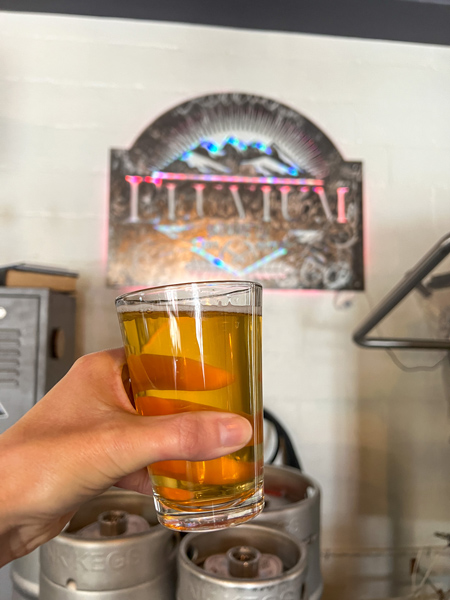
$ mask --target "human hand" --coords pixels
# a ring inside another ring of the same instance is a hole
[[[0,455],[2,459],[2,485],[0,489],[0,566],[31,551],[58,534],[84,502],[115,485],[150,494],[151,488],[146,465],[162,460],[176,459],[193,460],[208,460],[236,451],[247,443],[252,434],[251,426],[245,418],[227,413],[211,412],[193,412],[169,416],[145,417],[137,415],[124,388],[122,374],[126,359],[123,350],[118,349],[87,355],[78,360],[65,377],[13,426],[0,436]]]

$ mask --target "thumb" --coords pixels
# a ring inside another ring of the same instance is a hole
[[[121,424],[113,443],[109,444],[108,455],[112,464],[119,470],[110,474],[112,478],[117,479],[134,472],[152,463],[164,460],[209,460],[235,452],[247,444],[252,436],[252,427],[246,418],[230,413],[207,411],[200,411],[167,416],[147,417],[132,415],[122,415]]]

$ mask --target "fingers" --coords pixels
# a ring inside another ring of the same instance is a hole
[[[143,468],[136,472],[122,478],[117,482],[116,482],[115,486],[147,495],[152,495],[152,487],[147,468]]]
[[[126,359],[125,352],[123,348],[115,348],[110,350],[102,351],[101,354],[108,355],[117,368],[121,369],[124,364],[126,363]]]
[[[121,373],[122,384],[130,402],[134,409],[136,409],[133,390],[131,384],[128,365],[125,363],[122,368]]]
[[[151,417],[143,417],[124,415],[120,428],[113,434],[115,438],[108,443],[110,460],[117,468],[117,472],[111,474],[116,479],[139,470],[149,464],[164,460],[209,460],[232,453],[245,446],[252,436],[252,427],[246,418],[229,413],[220,413],[212,412],[185,413],[171,416]]]

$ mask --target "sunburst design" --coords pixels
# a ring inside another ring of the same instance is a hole
[[[219,94],[196,98],[178,106],[164,114],[148,127],[139,137],[130,151],[141,159],[145,159],[145,164],[150,170],[161,171],[186,151],[198,145],[202,139],[224,139],[231,134],[250,142],[257,137],[275,145],[300,169],[316,178],[326,178],[330,173],[330,167],[341,163],[342,159],[339,153],[332,143],[314,124],[297,112],[270,99],[244,94]]]
[[[346,162],[329,138],[315,125],[298,112],[271,99],[245,94],[215,94],[192,99],[169,110],[146,128],[129,150],[111,150],[110,236],[108,282],[114,285],[152,285],[173,281],[253,277],[267,288],[342,289],[363,289],[362,230],[362,168],[359,162]]]

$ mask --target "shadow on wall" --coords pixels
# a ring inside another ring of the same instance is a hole
[[[450,364],[446,351],[405,351],[361,350],[359,354],[359,388],[357,414],[358,463],[357,492],[354,509],[354,535],[352,542],[357,547],[353,555],[341,558],[339,572],[353,573],[352,590],[342,589],[346,598],[375,598],[392,597],[411,592],[411,560],[416,558],[419,548],[440,546],[433,533],[438,530],[448,531],[450,524],[448,501],[450,490],[450,447],[448,442],[450,430],[448,417],[450,405]],[[383,322],[383,333],[377,332],[380,336],[421,337],[430,339],[448,335],[435,329],[418,294],[414,293]],[[347,569],[343,569],[343,561],[347,562]]]

